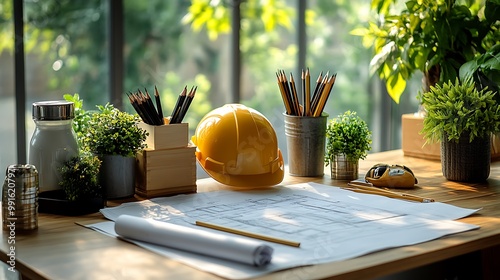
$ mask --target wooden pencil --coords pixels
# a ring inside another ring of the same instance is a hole
[[[163,119],[164,119],[162,107],[160,96],[156,86],[154,87],[155,91],[155,95],[156,105],[158,113],[159,116],[163,124]]]
[[[170,122],[172,123],[172,120],[174,120],[179,117],[178,116],[180,112],[180,110],[183,104],[186,97],[187,91],[187,87],[186,85],[179,95],[173,110],[171,116]]]
[[[290,84],[292,97],[294,101],[294,109],[297,116],[300,116],[301,114],[300,109],[300,105],[296,88],[295,81],[293,77],[292,73],[290,73]]]
[[[145,105],[145,100],[143,100],[143,96],[138,93],[136,93],[133,95],[137,104],[138,108],[142,111],[145,118],[145,121],[147,124],[154,125],[154,121],[150,115]]]
[[[336,74],[335,74],[331,76],[323,89],[322,93],[321,94],[317,105],[314,112],[313,116],[318,117],[322,114],[323,111],[327,101],[336,79]]]
[[[154,124],[155,125],[159,125],[163,124],[163,119],[159,117],[159,115],[153,103],[153,101],[149,93],[145,87],[145,94],[143,94],[146,101],[146,105],[147,109],[152,117]]]
[[[196,225],[204,227],[222,231],[235,234],[249,237],[253,238],[267,241],[280,244],[286,245],[294,247],[300,247],[300,242],[292,241],[275,237],[250,232],[231,228],[206,222],[200,221],[196,221],[195,223]]]
[[[348,186],[350,186],[349,190],[354,190],[352,189],[361,190],[357,192],[365,191],[367,193],[385,195],[389,197],[398,198],[422,202],[434,202],[435,200],[431,198],[420,197],[420,196],[405,193],[395,192],[387,190],[369,186],[356,184],[357,183],[348,183]]]
[[[135,99],[132,95],[132,93],[126,93],[127,97],[128,97],[131,104],[137,113],[143,121],[145,123],[147,123],[146,117],[144,115],[142,111],[138,106],[136,101],[135,100]]]
[[[183,120],[194,98],[197,88],[198,87],[193,87],[186,96],[177,119],[174,120],[174,123],[182,123]]]
[[[418,198],[411,196],[406,196],[399,194],[388,193],[377,191],[367,190],[356,188],[342,188],[344,189],[359,193],[370,194],[379,195],[391,198],[407,200],[419,202],[424,203],[433,202],[433,200],[430,200],[422,198]]]
[[[280,91],[285,108],[285,111],[287,115],[291,115],[291,111],[290,104],[282,83],[280,74],[277,71],[276,75],[277,79],[277,83]]]
[[[318,96],[318,90],[319,92],[323,79],[323,72],[321,71],[316,81],[315,89],[314,90],[311,99],[311,105],[310,109],[312,112],[312,107],[314,102],[313,102],[316,98],[317,94]]]
[[[323,92],[323,90],[328,82],[329,78],[329,70],[324,76],[318,88],[318,90],[314,96],[313,99],[311,106],[311,113],[314,117],[314,112],[315,112],[321,98],[321,96]]]
[[[284,90],[290,105],[291,113],[290,115],[296,115],[296,112],[293,97],[290,86],[286,77],[286,75],[282,69],[281,74],[281,79]]]
[[[311,99],[310,92],[310,72],[308,67],[305,74],[305,93],[304,112],[304,116],[309,116],[311,115],[310,110],[310,97]]]

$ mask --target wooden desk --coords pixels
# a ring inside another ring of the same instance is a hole
[[[367,159],[360,162],[360,177],[375,163],[395,163],[407,165],[414,171],[419,180],[419,188],[407,192],[433,198],[438,201],[469,208],[483,208],[479,213],[461,220],[467,223],[479,225],[481,229],[453,235],[417,245],[391,249],[344,261],[286,270],[267,275],[258,279],[309,279],[313,278],[348,279],[371,279],[423,266],[473,252],[477,252],[483,262],[484,279],[499,279],[500,247],[500,162],[492,163],[490,179],[484,184],[465,184],[448,181],[442,176],[440,161],[431,161],[403,156],[402,151],[397,150],[369,155]],[[86,223],[104,221],[103,216],[98,213],[79,217],[68,217],[43,214],[39,214],[39,229],[34,233],[27,235],[16,234],[16,267],[25,278],[36,279],[220,279],[216,276],[200,271],[132,245],[75,224],[75,222]],[[329,171],[325,169],[325,177],[313,178],[286,177],[283,184],[288,184],[309,181],[340,186],[344,186],[347,182],[330,180]],[[210,191],[227,188],[211,179],[202,179],[197,182],[199,191]],[[6,261],[8,248],[6,232],[2,232],[3,241],[0,247],[2,260]]]

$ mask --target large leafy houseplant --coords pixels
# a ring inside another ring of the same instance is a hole
[[[460,80],[472,79],[479,91],[486,88],[497,93],[495,96],[498,103],[500,103],[500,42],[486,52],[467,62],[460,67],[459,72]]]
[[[474,59],[476,55],[484,53],[498,42],[500,34],[500,0],[408,0],[403,3],[398,0],[372,0],[371,6],[378,16],[377,20],[370,22],[368,27],[356,29],[352,33],[363,37],[363,44],[367,47],[373,47],[375,53],[370,64],[372,74],[377,73],[385,82],[387,90],[392,99],[397,103],[406,87],[407,80],[417,71],[421,71],[424,75],[424,92],[428,91],[429,86],[457,79],[462,64]]]

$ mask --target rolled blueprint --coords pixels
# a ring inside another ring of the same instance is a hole
[[[260,267],[269,264],[272,258],[273,248],[260,242],[250,239],[206,231],[169,223],[127,215],[120,215],[115,222],[115,232],[123,238],[146,242],[154,244],[187,251],[239,262]]]

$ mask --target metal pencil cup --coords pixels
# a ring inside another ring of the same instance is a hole
[[[293,176],[300,176],[309,177],[322,176],[324,173],[324,156],[325,150],[326,128],[328,114],[324,113],[319,117],[299,116],[292,116],[285,113],[284,116],[286,141],[288,157],[289,174]]]
[[[12,232],[19,231],[28,231],[38,228],[38,205],[39,183],[38,173],[34,165],[27,164],[25,165],[19,164],[8,166],[5,179],[2,190],[2,225],[3,230]]]

